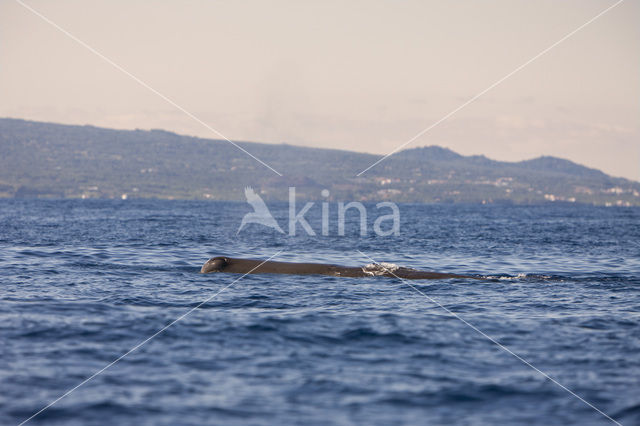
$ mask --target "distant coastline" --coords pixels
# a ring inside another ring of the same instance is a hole
[[[281,178],[227,141],[196,138],[159,130],[116,130],[87,126],[66,125],[2,118],[0,124],[0,198],[80,198],[124,199],[141,198],[243,201],[243,187],[253,186],[265,200],[288,200],[288,187],[295,186],[299,199],[321,200],[322,189],[329,189],[329,200],[382,201],[417,203],[516,204],[572,203],[614,206],[640,206],[640,183],[607,175],[600,171],[555,157],[545,157],[519,162],[500,162],[481,156],[463,156],[439,146],[408,149],[398,152],[359,177],[355,175],[381,156],[356,152],[250,142],[237,142],[240,146],[282,172]]]

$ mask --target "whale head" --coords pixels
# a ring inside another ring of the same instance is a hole
[[[208,260],[202,267],[200,273],[204,273],[219,272],[228,264],[228,259],[224,257],[215,257]]]

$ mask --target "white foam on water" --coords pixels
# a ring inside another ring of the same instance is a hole
[[[552,277],[547,275],[540,275],[523,273],[519,273],[514,276],[494,276],[490,275],[481,277],[487,279],[491,279],[508,281],[512,281],[526,279],[538,279],[545,280],[552,279]]]
[[[482,276],[481,278],[485,279],[496,280],[505,280],[509,281],[523,279],[527,278],[527,274],[525,273],[520,273],[514,276],[494,275],[490,275]]]

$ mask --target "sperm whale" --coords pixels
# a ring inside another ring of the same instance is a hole
[[[306,275],[324,275],[340,277],[363,277],[380,276],[413,280],[461,278],[472,279],[481,279],[473,276],[418,270],[385,263],[367,265],[362,267],[354,267],[317,263],[300,263],[269,261],[254,259],[243,259],[218,256],[210,259],[203,265],[200,272],[205,273],[221,272],[243,274],[283,274]]]

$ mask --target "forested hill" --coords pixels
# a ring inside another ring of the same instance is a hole
[[[381,156],[347,151],[301,147],[292,145],[238,142],[244,149],[282,173],[282,178],[226,141],[188,137],[161,130],[116,130],[86,126],[74,126],[0,118],[0,197],[97,198],[142,198],[244,200],[244,186],[251,186],[266,199],[288,199],[288,187],[295,186],[298,199],[320,199],[323,188],[330,191],[330,200],[419,202],[514,203],[574,202],[605,205],[640,205],[640,183],[607,175],[599,171],[559,158],[545,157],[519,162],[499,162],[480,156],[464,156],[437,146],[403,150],[391,156],[358,178],[358,174]]]

